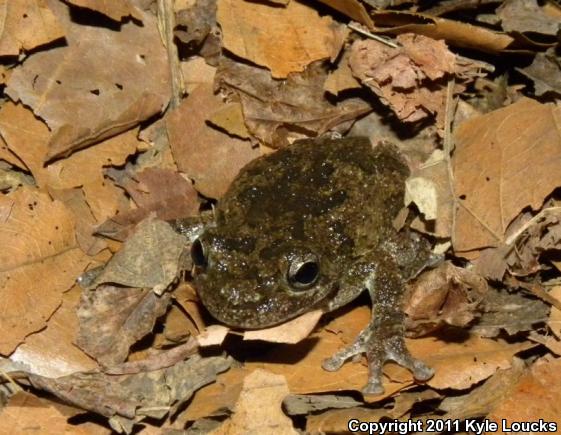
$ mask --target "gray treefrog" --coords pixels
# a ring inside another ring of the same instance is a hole
[[[192,241],[191,252],[195,266],[194,283],[203,304],[215,318],[231,326],[245,328],[264,328],[279,324],[314,309],[332,311],[350,302],[366,289],[373,303],[372,319],[353,344],[324,361],[324,370],[337,370],[348,358],[364,353],[368,359],[369,379],[362,392],[375,394],[383,392],[381,381],[382,367],[386,361],[392,360],[409,369],[418,380],[428,380],[433,374],[433,370],[410,355],[405,345],[401,299],[405,281],[424,266],[431,256],[425,239],[397,232],[391,223],[403,204],[404,182],[410,171],[393,145],[384,143],[374,148],[367,138],[303,140],[250,162],[240,172],[216,207],[213,219],[205,222],[188,219],[174,222],[174,227]]]

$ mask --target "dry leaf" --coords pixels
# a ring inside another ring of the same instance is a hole
[[[520,379],[518,383],[508,395],[503,396],[503,400],[487,418],[500,423],[503,419],[506,420],[506,426],[511,427],[514,422],[527,422],[536,421],[537,417],[544,421],[556,424],[556,428],[561,428],[561,391],[558,387],[561,381],[560,377],[561,371],[561,360],[549,357],[543,357],[535,362],[527,373]],[[507,433],[505,426],[499,425],[503,430],[496,433]],[[528,432],[542,432],[538,428]]]
[[[495,53],[509,49],[514,40],[511,36],[482,27],[463,22],[430,16],[425,14],[400,11],[380,11],[372,14],[376,30],[393,34],[413,33],[444,41],[449,45],[473,49],[481,51]]]
[[[76,310],[80,297],[81,289],[75,285],[71,290],[63,295],[61,305],[49,320],[46,329],[31,335],[26,338],[24,343],[20,345],[10,357],[12,361],[23,363],[29,372],[43,376],[55,378],[61,376],[65,376],[77,372],[97,369],[98,365],[84,353],[74,345],[79,325]]]
[[[278,343],[284,343],[295,344],[306,338],[312,331],[315,327],[323,313],[323,310],[314,310],[280,325],[265,329],[246,331],[244,334],[244,340],[260,340]]]
[[[456,195],[459,197],[453,248],[457,251],[467,251],[490,246],[497,246],[504,238],[507,227],[522,209],[529,206],[536,211],[541,207],[546,196],[561,184],[561,169],[559,157],[561,153],[561,109],[525,98],[509,106],[464,122],[455,132],[456,149],[453,157]]]
[[[512,367],[504,370],[499,370],[483,384],[474,388],[473,390],[464,396],[451,396],[444,399],[439,406],[440,409],[447,411],[446,419],[464,419],[481,417],[486,415],[490,412],[508,396],[525,371],[525,365],[523,361],[515,357],[512,363]]]
[[[109,375],[97,372],[78,373],[68,376],[53,379],[30,374],[28,377],[35,388],[40,388],[53,394],[65,402],[107,417],[118,415],[133,422],[142,420],[147,416],[161,418],[167,414],[172,406],[180,406],[188,400],[196,390],[202,386],[214,381],[218,373],[228,370],[232,360],[222,357],[213,357],[203,358],[196,355],[171,367],[142,373],[118,375]]]
[[[208,121],[213,125],[224,130],[229,134],[244,139],[250,139],[249,132],[244,122],[244,117],[241,104],[236,102],[225,105],[211,115]]]
[[[68,415],[61,411],[59,406],[51,400],[37,397],[25,392],[20,392],[11,397],[7,405],[0,409],[0,420],[2,423],[2,432],[14,434],[40,433],[46,435],[109,435],[110,431],[99,426],[89,423],[78,425],[68,423]]]
[[[101,284],[110,283],[139,288],[149,288],[160,296],[176,278],[179,272],[179,259],[185,247],[185,238],[174,231],[168,223],[155,219],[147,219],[137,226],[134,233],[124,244],[121,250],[115,254],[99,274],[91,281],[81,281],[85,287],[91,289]]]
[[[235,62],[229,58],[223,57],[219,66],[216,79],[221,88],[237,93],[241,101],[246,125],[251,133],[264,144],[276,148],[283,147],[297,138],[317,136],[337,127],[348,128],[348,121],[353,120],[373,109],[364,101],[357,98],[343,100],[335,104],[325,97],[324,84],[327,77],[326,69],[319,63],[312,64],[302,73],[291,73],[286,80],[274,80],[270,72],[264,69]]]
[[[131,16],[138,20],[142,20],[142,15],[130,0],[74,0],[68,0],[68,3],[83,8],[90,9],[103,14],[116,21],[121,21],[123,18]]]
[[[159,220],[171,220],[188,217],[197,214],[200,204],[197,194],[191,182],[176,171],[155,167],[149,167],[135,174],[133,168],[121,170],[111,169],[106,171],[107,175],[126,191],[135,203],[125,208],[119,209],[117,213],[97,228],[97,233],[119,240],[124,240],[129,236],[135,225],[153,213]]]
[[[426,220],[434,220],[437,218],[438,206],[437,188],[434,182],[428,179],[421,177],[411,177],[406,180],[406,188],[404,201],[407,206],[412,202],[416,204],[420,212]]]
[[[559,29],[559,17],[551,16],[547,14],[543,7],[539,6],[537,0],[506,0],[497,10],[496,12],[501,21],[501,25],[504,30],[508,32],[532,32],[555,36]]]
[[[178,421],[184,423],[188,421],[194,421],[205,417],[221,415],[229,415],[233,409],[242,389],[243,380],[251,372],[243,367],[234,367],[227,371],[217,376],[216,382],[204,387],[195,393],[193,398],[187,409],[178,416]]]
[[[218,0],[217,19],[221,26],[223,34],[223,47],[233,53],[258,65],[267,66],[275,78],[286,78],[290,72],[301,72],[312,62],[323,59],[335,59],[341,48],[345,37],[345,30],[328,16],[321,17],[314,9],[295,0],[291,1],[285,8],[240,0]]]
[[[179,169],[195,181],[195,188],[204,195],[214,198],[218,198],[222,196],[241,168],[247,163],[260,155],[259,151],[252,148],[250,143],[227,135],[207,125],[206,121],[211,115],[224,106],[220,98],[214,95],[212,85],[199,85],[177,109],[169,113],[166,119],[171,148]]]
[[[529,78],[534,82],[535,93],[537,96],[541,96],[549,92],[556,94],[557,96],[561,96],[561,58],[555,54],[555,50],[552,48],[545,53],[537,53],[532,64],[524,68],[517,68],[517,70]]]
[[[0,216],[6,216],[0,228],[0,263],[2,267],[0,274],[1,289],[0,296],[0,329],[11,333],[2,335],[0,339],[0,354],[9,354],[27,335],[44,327],[47,320],[60,304],[61,294],[72,287],[76,278],[86,267],[90,261],[77,246],[74,234],[74,224],[72,216],[59,201],[52,201],[47,195],[32,188],[23,187],[10,195],[0,196]]]
[[[417,335],[424,334],[445,324],[463,327],[467,326],[479,313],[479,304],[485,296],[488,290],[487,282],[483,278],[469,270],[457,267],[450,262],[446,262],[435,269],[430,270],[424,273],[409,286],[409,290],[405,299],[404,311],[407,315],[406,322],[407,331],[414,331]]]
[[[454,208],[454,202],[452,193],[450,189],[451,183],[449,179],[448,162],[442,150],[435,150],[431,155],[427,161],[417,168],[413,170],[411,177],[419,177],[430,182],[429,192],[431,192],[430,199],[432,196],[432,191],[434,188],[436,215],[434,221],[429,221],[420,217],[416,217],[411,224],[411,228],[443,238],[450,237],[452,229]]]
[[[18,56],[21,51],[29,51],[39,46],[44,45],[50,42],[64,37],[65,33],[57,18],[45,0],[0,0],[0,56]]]
[[[45,120],[54,133],[50,140],[46,160],[61,156],[127,130],[165,108],[169,99],[168,68],[166,52],[161,42],[155,19],[146,14],[142,15],[143,27],[131,22],[124,24],[119,32],[96,26],[81,26],[69,20],[66,6],[60,3],[55,12],[66,26],[68,46],[55,48],[44,52],[36,53],[15,69],[8,83],[7,94],[15,101],[20,101],[33,109],[35,114]]]
[[[235,407],[233,416],[215,431],[209,432],[214,435],[240,433],[272,433],[286,435],[294,435],[298,433],[293,426],[292,420],[285,415],[281,409],[282,401],[289,393],[288,386],[283,376],[276,375],[265,370],[257,369],[245,377],[240,395]]]
[[[229,331],[229,328],[221,325],[212,325],[208,327],[196,337],[197,341],[201,347],[220,345],[224,340]]]
[[[374,24],[368,13],[368,12],[363,4],[357,0],[319,0],[323,3],[331,7],[346,16],[366,26],[367,28],[372,29],[374,28]]]
[[[415,122],[430,115],[436,115],[440,126],[442,125],[445,107],[446,89],[446,82],[441,80],[445,75],[454,74],[456,70],[455,57],[447,48],[443,41],[437,41],[421,35],[405,34],[397,37],[400,47],[394,48],[375,40],[358,40],[352,45],[349,63],[354,75],[358,78],[378,96],[384,104],[389,106],[400,119],[406,122]]]
[[[34,117],[33,113],[23,106],[8,102],[0,107],[0,132],[11,151],[24,161],[26,165],[32,173],[38,185],[44,187],[49,186],[56,189],[72,188],[99,181],[103,183],[103,176],[102,169],[107,166],[124,164],[128,156],[135,152],[141,143],[137,138],[137,133],[134,129],[126,132],[75,153],[66,159],[61,159],[44,166],[44,160],[48,150],[48,144],[51,134],[45,124]]]
[[[547,323],[553,334],[561,341],[561,310],[560,310],[552,306],[548,322]],[[556,286],[549,292],[550,296],[551,296],[561,301],[561,286]]]
[[[477,323],[471,326],[471,331],[476,334],[485,337],[494,337],[498,336],[504,332],[511,336],[516,336],[521,332],[534,330],[536,324],[545,322],[550,309],[549,305],[538,299],[526,295],[521,292],[512,293],[505,290],[501,291],[496,290],[491,287],[483,302],[483,312],[478,319]]]
[[[183,80],[187,94],[191,94],[195,88],[201,84],[205,84],[212,85],[214,82],[214,77],[216,72],[216,68],[207,64],[203,57],[197,56],[181,63],[181,69],[183,77]]]
[[[131,346],[152,331],[157,318],[164,314],[170,301],[169,293],[159,296],[147,289],[118,287],[106,285],[93,290],[84,290],[77,314],[80,322],[80,327],[76,342],[78,346],[105,366],[110,367],[123,362],[127,357]]]

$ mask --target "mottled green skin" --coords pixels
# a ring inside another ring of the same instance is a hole
[[[333,310],[353,300],[366,288],[370,291],[376,314],[370,327],[361,334],[354,349],[335,357],[323,366],[329,370],[337,369],[353,353],[375,353],[380,367],[386,359],[393,359],[414,370],[414,362],[403,345],[402,316],[399,304],[405,280],[427,262],[428,251],[423,241],[398,234],[391,223],[403,204],[404,182],[410,172],[393,145],[384,144],[373,149],[367,138],[349,138],[336,140],[302,140],[267,156],[255,160],[242,169],[216,208],[214,224],[206,226],[199,237],[208,263],[195,274],[195,285],[203,303],[213,316],[228,325],[246,328],[262,328],[281,323],[313,309]],[[289,262],[306,255],[314,255],[319,261],[319,277],[312,287],[305,289],[294,288],[287,279]],[[380,392],[379,373],[373,373],[375,379],[366,392]],[[399,342],[397,348],[385,349],[385,340],[395,336]],[[373,339],[373,329],[388,330]]]

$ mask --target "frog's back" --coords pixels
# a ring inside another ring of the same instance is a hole
[[[261,226],[272,219],[278,223],[284,224],[303,219],[332,219],[334,214],[354,213],[360,209],[364,211],[381,210],[392,219],[402,205],[404,183],[409,171],[395,147],[389,144],[383,144],[373,149],[368,138],[349,138],[345,139],[301,140],[272,154],[255,160],[242,169],[221,202],[218,211],[218,219],[237,220],[239,225]]]

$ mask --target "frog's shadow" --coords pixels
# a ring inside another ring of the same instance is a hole
[[[220,350],[224,350],[235,359],[239,361],[260,363],[291,364],[296,364],[306,357],[314,348],[319,342],[321,338],[313,334],[322,329],[335,318],[341,316],[355,308],[357,304],[349,304],[332,312],[326,313],[315,328],[311,335],[299,342],[294,344],[268,342],[259,340],[243,340],[243,336],[236,334],[228,334],[225,340],[219,348]],[[217,349],[210,348],[206,350],[201,348],[201,352],[204,356],[207,352],[215,353]],[[367,299],[358,297],[359,303],[367,303]],[[331,355],[325,355],[326,358]]]

